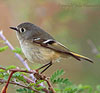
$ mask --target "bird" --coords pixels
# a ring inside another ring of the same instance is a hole
[[[45,67],[47,67],[40,73],[42,73],[47,69],[55,62],[59,59],[67,58],[72,57],[76,59],[77,60],[81,61],[82,59],[92,63],[94,62],[89,58],[78,54],[73,52],[66,47],[62,44],[54,39],[51,35],[38,26],[29,22],[25,22],[20,24],[16,27],[10,27],[10,29],[12,29],[16,31],[16,34],[20,44],[22,50],[25,56],[30,62],[34,62],[42,64],[46,64],[44,65],[37,70],[39,70]]]

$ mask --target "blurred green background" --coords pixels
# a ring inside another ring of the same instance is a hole
[[[72,58],[59,63],[55,63],[48,71],[44,72],[49,76],[56,70],[59,69],[64,69],[66,73],[64,77],[68,77],[74,84],[87,84],[92,85],[95,89],[95,85],[96,85],[100,84],[100,58],[96,56],[99,55],[100,45],[100,0],[0,0],[0,29],[3,30],[4,34],[14,47],[19,47],[19,43],[16,37],[16,36],[15,32],[9,29],[9,26],[16,26],[21,23],[24,22],[31,22],[39,26],[52,35],[57,40],[66,46],[70,49],[75,52],[86,56],[94,60],[94,64],[88,63],[90,62],[84,61],[78,62],[78,61]],[[5,51],[0,53],[0,65],[6,66],[11,65],[15,65],[21,68],[25,68],[24,67],[21,63],[15,56],[13,52],[9,49]],[[9,90],[8,88],[8,93],[14,92],[13,91],[11,87]],[[33,68],[34,64],[29,63],[30,67]],[[0,47],[4,46],[4,44],[0,43]],[[93,45],[96,45],[94,49]],[[2,87],[1,85],[0,89],[0,91]],[[92,46],[91,43],[91,42],[93,42]],[[51,74],[47,74],[50,73],[52,73]],[[91,41],[90,43],[88,42]]]

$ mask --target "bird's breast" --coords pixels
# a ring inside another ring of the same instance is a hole
[[[34,62],[42,63],[46,63],[50,61],[58,59],[60,56],[60,54],[50,49],[43,47],[38,44],[32,42],[26,41],[22,42],[24,43],[20,43],[22,50],[25,56],[29,61]]]

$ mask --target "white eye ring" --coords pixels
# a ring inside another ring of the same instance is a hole
[[[24,28],[20,28],[20,32],[22,33],[26,31],[26,29]]]

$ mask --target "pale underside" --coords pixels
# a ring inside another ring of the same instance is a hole
[[[58,61],[59,63],[60,60],[59,59],[63,58],[61,57],[65,58],[66,57],[67,59],[67,55],[64,55],[60,53],[50,49],[44,47],[38,44],[27,41],[28,42],[25,41],[21,43],[24,43],[20,45],[22,46],[21,47],[24,54],[27,59],[31,62],[41,63],[42,64],[47,63],[51,61],[53,62],[57,62]]]

